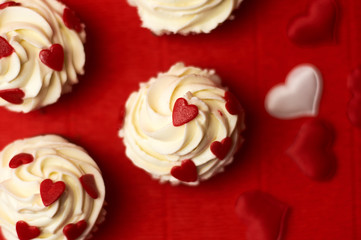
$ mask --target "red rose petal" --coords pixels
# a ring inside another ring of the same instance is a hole
[[[6,57],[10,56],[15,50],[14,49],[8,42],[6,39],[0,36],[0,59]]]
[[[233,115],[238,115],[243,113],[243,108],[236,97],[230,92],[226,90],[224,98],[226,101],[226,102],[225,106],[228,112]]]
[[[91,197],[94,199],[98,198],[99,195],[98,192],[95,180],[94,175],[90,174],[88,174],[81,176],[79,179],[82,185],[85,190],[89,195]]]
[[[359,128],[361,128],[361,66],[359,66],[359,67],[352,71],[349,76],[347,84],[352,96],[349,102],[347,114],[350,121],[353,125]]]
[[[81,220],[75,224],[69,224],[64,227],[63,230],[64,235],[66,236],[68,240],[74,240],[78,238],[86,229],[87,227],[87,223],[85,220]]]
[[[64,52],[63,47],[59,44],[54,44],[48,49],[44,49],[40,51],[39,56],[40,59],[42,63],[43,63],[50,68],[56,71],[60,71],[63,69],[64,59]]]
[[[276,199],[272,196],[266,193],[259,191],[249,191],[241,195],[237,201],[236,206],[236,213],[241,220],[241,221],[245,223],[247,227],[247,240],[280,240],[282,237],[285,225],[288,206]]]
[[[33,226],[29,226],[25,221],[18,221],[16,224],[16,229],[18,237],[21,240],[27,240],[35,238],[39,236],[40,235],[40,231],[38,227]]]
[[[10,168],[16,168],[22,165],[30,163],[34,160],[34,158],[31,154],[25,153],[21,153],[16,155],[10,160],[9,165]]]
[[[293,144],[287,151],[287,153],[290,157],[298,166],[305,175],[315,180],[327,180],[334,175],[336,168],[336,158],[332,150],[334,140],[333,131],[324,124],[321,120],[315,119],[311,119],[302,125],[300,130]]]
[[[8,89],[0,90],[0,98],[1,98],[10,103],[15,104],[21,104],[24,102],[23,98],[25,97],[25,93],[20,89],[18,88],[14,88],[16,89]]]
[[[51,179],[47,179],[43,181],[42,182],[40,186],[40,193],[44,206],[49,206],[53,203],[58,200],[65,190],[66,186],[64,182],[60,181],[53,183],[53,181]]]
[[[177,99],[174,105],[172,116],[173,124],[176,127],[183,125],[191,121],[195,118],[196,118],[198,114],[198,110],[197,106],[191,104],[190,106],[187,101],[187,100],[183,98],[178,98],[180,99]]]
[[[171,169],[171,175],[181,181],[188,182],[193,182],[197,181],[198,177],[197,167],[196,166],[192,160],[188,159],[182,161],[181,166],[176,166]]]
[[[330,42],[334,41],[335,35],[335,29],[337,14],[337,3],[333,0],[315,0],[311,4],[307,13],[297,17],[291,21],[289,25],[288,32],[288,36],[293,43],[300,45],[317,45],[324,42]]]
[[[229,137],[225,137],[221,142],[217,141],[213,142],[210,147],[211,152],[220,160],[223,160],[228,154],[231,149],[232,145],[232,139]]]
[[[83,28],[80,19],[76,16],[75,12],[68,8],[65,8],[63,14],[63,20],[65,25],[70,29],[74,30],[79,33],[80,32],[84,29]]]

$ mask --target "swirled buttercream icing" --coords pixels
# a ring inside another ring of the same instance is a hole
[[[56,102],[61,94],[71,91],[72,85],[78,82],[77,74],[84,74],[85,54],[84,49],[85,35],[84,26],[72,11],[63,4],[55,0],[20,0],[8,1],[0,0],[0,105],[17,112],[27,112]]]
[[[78,239],[85,239],[103,216],[102,212],[105,194],[105,188],[101,173],[98,167],[91,157],[81,148],[56,135],[45,135],[16,141],[6,146],[0,154],[0,225],[2,233],[7,240],[18,239],[51,239],[55,240]]]
[[[167,73],[162,73],[145,83],[141,83],[138,91],[131,94],[126,103],[123,127],[119,132],[119,136],[123,138],[126,149],[126,155],[135,165],[143,169],[161,182],[170,182],[174,184],[182,183],[190,185],[197,185],[200,181],[208,179],[217,173],[222,171],[226,165],[232,162],[234,154],[243,141],[241,133],[244,129],[244,115],[242,107],[234,96],[226,88],[221,86],[221,80],[213,70],[204,70],[194,67],[187,67],[182,63],[176,63]]]
[[[179,33],[185,35],[189,33],[208,33],[231,16],[233,10],[239,6],[242,0],[164,0],[128,0],[129,3],[137,8],[144,27],[148,28],[157,35],[161,35],[164,33]]]

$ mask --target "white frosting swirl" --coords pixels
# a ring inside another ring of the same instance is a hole
[[[172,167],[180,165],[182,160],[190,159],[195,163],[198,173],[198,181],[184,184],[195,185],[200,181],[205,180],[223,170],[224,166],[232,162],[233,156],[239,145],[243,140],[240,134],[244,128],[244,117],[242,112],[240,116],[231,114],[226,110],[224,97],[226,89],[221,86],[220,78],[215,74],[214,70],[203,70],[193,67],[185,67],[183,63],[176,63],[168,72],[159,74],[157,78],[152,78],[149,82],[141,83],[139,91],[131,94],[126,103],[126,111],[123,129],[119,131],[119,136],[124,138],[126,149],[126,154],[135,165],[143,169],[162,182],[169,181],[174,184],[181,182],[170,174]],[[198,107],[198,115],[193,120],[179,127],[173,126],[172,117],[173,106],[178,98],[184,98],[189,103]],[[227,137],[232,138],[232,147],[224,160],[217,159],[210,149],[210,145],[215,141],[221,141]]]
[[[8,145],[0,154],[0,225],[3,235],[7,240],[18,239],[15,227],[16,222],[21,220],[25,221],[32,226],[36,226],[40,229],[41,234],[37,239],[51,239],[55,240],[66,239],[63,233],[64,226],[70,223],[76,223],[84,219],[88,224],[86,229],[79,239],[84,239],[89,234],[96,223],[103,206],[105,194],[104,184],[101,173],[98,167],[91,157],[80,147],[75,145],[56,135],[45,135],[16,141]],[[54,181],[63,181],[66,185],[66,189],[59,199],[48,207],[45,207],[40,196],[40,185],[42,181],[49,178]],[[99,194],[97,199],[91,198],[83,188],[78,178],[85,174],[93,174]],[[15,169],[9,168],[9,163],[13,156],[21,153],[26,153],[30,154],[34,157],[34,161],[28,164],[22,165]]]
[[[85,42],[85,31],[83,30],[79,33],[66,27],[62,18],[65,5],[55,0],[14,0],[19,6],[6,7],[0,11],[0,36],[6,39],[15,51],[8,57],[0,58],[0,90],[19,88],[25,93],[24,102],[18,105],[10,103],[0,98],[0,106],[4,106],[13,111],[22,112],[27,112],[56,102],[62,93],[69,92],[72,85],[78,82],[77,78],[77,74],[84,74],[85,55],[83,43]],[[42,63],[39,57],[40,50],[47,49],[54,44],[61,44],[64,50],[64,64],[61,71],[55,71]],[[7,0],[0,0],[0,4],[7,2]]]
[[[180,33],[185,35],[191,32],[194,33],[208,33],[231,16],[232,11],[238,7],[243,0],[127,0],[130,4],[137,7],[144,27],[148,28],[156,34],[161,35],[164,33]]]

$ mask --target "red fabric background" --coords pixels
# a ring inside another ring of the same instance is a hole
[[[0,109],[0,148],[16,139],[47,133],[59,134],[86,148],[102,169],[107,188],[108,215],[94,239],[149,239],[153,240],[214,239],[245,239],[245,226],[238,220],[234,211],[234,205],[238,196],[246,190],[260,189],[271,194],[291,207],[285,240],[344,240],[361,239],[361,135],[359,130],[351,126],[346,116],[347,103],[350,96],[346,86],[347,75],[352,68],[361,63],[361,0],[339,0],[341,15],[337,34],[338,38],[336,45],[325,45],[315,48],[301,48],[294,45],[287,39],[286,31],[289,20],[307,7],[309,0],[245,0],[235,14],[235,20],[227,22],[210,34],[193,36],[168,36],[156,37],[149,31],[140,27],[140,21],[135,8],[129,7],[125,0],[80,0],[76,1],[64,0],[73,9],[87,25],[87,53],[86,74],[72,92],[62,97],[58,103],[28,114],[19,114]],[[164,71],[177,61],[206,68],[214,68],[243,104],[247,114],[246,142],[233,163],[222,173],[196,187],[161,185],[131,163],[125,156],[122,141],[117,136],[120,120],[120,112],[129,94],[137,89],[139,82],[146,81],[160,71]],[[289,120],[278,120],[271,117],[264,111],[264,98],[268,90],[277,83],[283,82],[288,72],[299,63],[311,63],[317,66],[324,76],[324,92],[320,106],[320,117],[333,125],[336,133],[335,152],[338,158],[338,169],[334,178],[327,182],[315,182],[307,178],[285,154],[305,119]]]

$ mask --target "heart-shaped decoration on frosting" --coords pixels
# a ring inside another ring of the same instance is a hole
[[[98,192],[94,176],[93,174],[86,174],[82,176],[79,179],[82,185],[82,186],[89,195],[91,197],[94,199],[98,198]]]
[[[41,198],[45,207],[49,206],[53,203],[58,200],[65,190],[66,186],[64,182],[60,181],[53,183],[54,182],[50,179],[46,179],[45,181],[44,179],[40,185],[40,192]]]
[[[65,236],[66,236],[68,240],[74,240],[81,236],[84,231],[85,231],[87,227],[87,223],[85,220],[81,220],[75,224],[71,223],[72,224],[68,224],[63,228],[63,232]]]
[[[34,158],[31,154],[25,153],[22,153],[18,154],[13,157],[12,158],[9,163],[9,167],[12,168],[16,168],[22,165],[27,164],[33,162]]]
[[[10,56],[15,50],[14,49],[8,42],[6,39],[0,36],[0,59],[6,57]]]
[[[226,101],[226,102],[225,106],[228,112],[233,115],[237,115],[243,113],[243,109],[237,98],[234,95],[234,94],[229,91],[226,91],[225,94],[224,98]]]
[[[25,93],[20,89],[18,88],[14,88],[16,89],[8,89],[0,90],[0,98],[1,98],[10,103],[15,104],[21,104],[24,102],[23,98],[25,97]]]
[[[287,77],[285,84],[280,84],[273,87],[268,93],[265,99],[265,107],[268,113],[272,116],[281,119],[291,119],[306,116],[314,116],[318,114],[319,104],[322,93],[322,76],[317,68],[308,64],[303,64],[294,68]]]
[[[42,63],[43,63],[50,68],[56,71],[61,71],[63,67],[64,61],[64,52],[63,47],[59,44],[54,44],[48,49],[44,49],[40,51],[39,56],[40,59]]]
[[[337,11],[338,7],[335,0],[315,0],[310,6],[307,13],[299,16],[293,19],[290,23],[288,29],[288,36],[293,43],[300,45],[317,45],[324,42],[331,42],[335,40],[335,28],[337,16]]]
[[[188,182],[193,182],[197,181],[198,177],[197,167],[196,166],[192,160],[188,159],[182,161],[181,166],[174,166],[171,170],[171,175],[181,181]]]
[[[84,29],[83,28],[80,19],[76,16],[75,12],[68,8],[65,8],[63,12],[63,21],[66,26],[70,29],[74,30],[79,33],[80,32]]]
[[[29,224],[24,221],[18,221],[16,224],[16,231],[19,239],[22,240],[28,240],[33,239],[39,236],[40,235],[40,231],[38,227],[33,226],[29,226]]]
[[[192,104],[188,104],[187,100],[183,98],[178,98],[175,103],[173,109],[172,115],[173,125],[176,127],[181,126],[191,121],[198,116],[198,108],[197,106]]]
[[[22,4],[18,3],[17,3],[13,1],[10,1],[0,4],[0,10],[7,8],[5,7],[19,6]]]
[[[221,142],[217,141],[213,142],[210,147],[211,152],[220,160],[223,160],[228,154],[231,149],[232,145],[232,138],[228,137],[225,137]]]

